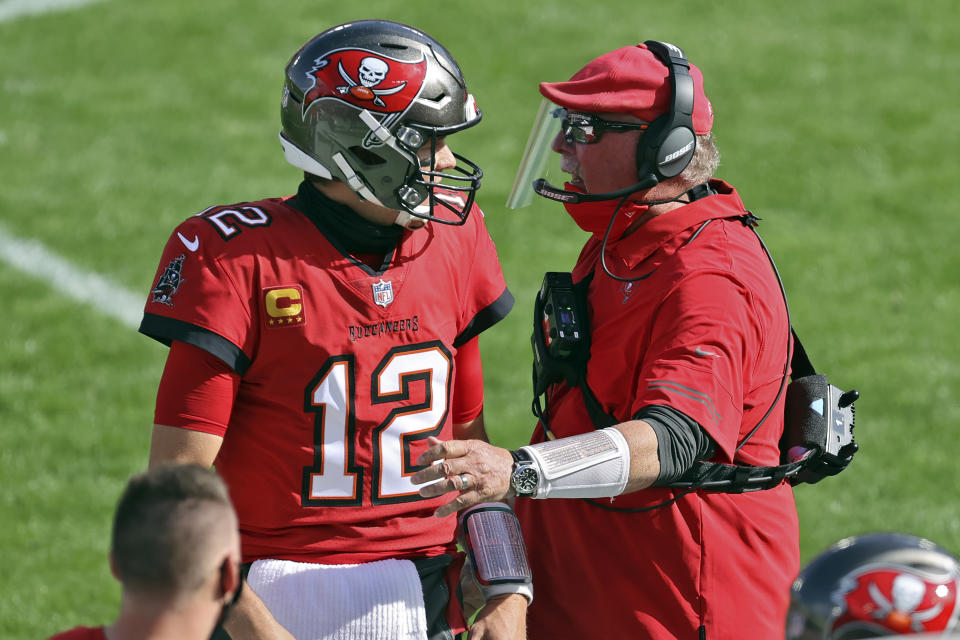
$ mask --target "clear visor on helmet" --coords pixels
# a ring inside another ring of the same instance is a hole
[[[535,194],[533,184],[535,180],[543,178],[552,183],[562,183],[565,179],[561,170],[561,155],[553,151],[552,146],[555,139],[560,133],[561,123],[558,113],[559,106],[544,98],[541,103],[534,122],[511,190],[506,203],[507,208],[517,209],[530,205]]]

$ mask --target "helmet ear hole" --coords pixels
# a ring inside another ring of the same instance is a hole
[[[374,152],[359,145],[349,147],[349,151],[361,162],[368,167],[374,167],[387,163],[386,159]]]

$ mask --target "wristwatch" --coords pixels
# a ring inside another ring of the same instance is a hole
[[[535,497],[539,486],[540,478],[540,472],[538,467],[528,453],[522,450],[510,451],[514,461],[510,484],[517,497]]]

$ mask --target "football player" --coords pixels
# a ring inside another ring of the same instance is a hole
[[[375,19],[339,25],[312,38],[288,62],[282,96],[280,141],[287,160],[305,174],[295,195],[206,208],[177,227],[166,244],[139,331],[171,346],[159,387],[149,464],[173,461],[213,464],[228,484],[238,512],[248,584],[226,626],[231,637],[289,637],[281,626],[299,638],[450,638],[466,626],[455,592],[460,565],[455,544],[456,520],[429,517],[444,499],[423,499],[410,480],[428,437],[484,439],[482,370],[476,336],[506,316],[513,303],[475,196],[482,174],[478,166],[450,149],[447,137],[479,123],[481,116],[455,59],[437,41],[411,26]],[[497,629],[498,620],[515,620],[530,594],[523,586],[491,598],[473,626],[475,637],[517,637],[517,628]]]

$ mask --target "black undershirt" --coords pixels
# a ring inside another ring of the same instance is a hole
[[[377,254],[382,255],[393,250],[404,232],[403,228],[397,225],[380,225],[365,219],[348,206],[329,198],[308,181],[304,180],[299,186],[297,194],[291,203],[297,209],[306,215],[331,242],[334,246],[353,255],[360,254]]]

